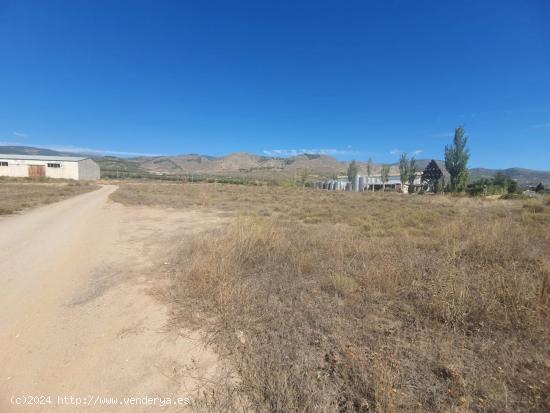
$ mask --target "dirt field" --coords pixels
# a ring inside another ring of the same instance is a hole
[[[72,181],[57,182],[52,180],[41,182],[35,180],[0,177],[0,215],[10,214],[34,207],[59,201],[75,195],[81,194],[98,188],[98,186],[92,183]]]
[[[200,230],[217,226],[222,221],[218,216],[194,211],[169,211],[152,208],[126,207],[107,199],[117,187],[107,186],[98,190],[16,215],[0,217],[0,403],[0,412],[129,412],[180,411],[187,406],[130,404],[130,398],[159,397],[163,399],[194,398],[217,379],[218,356],[204,346],[199,335],[185,328],[167,330],[168,307],[154,297],[173,259],[173,245]],[[31,399],[35,404],[29,404],[29,396],[46,397],[50,399]],[[58,397],[65,398],[60,405]]]
[[[124,184],[111,198],[127,205],[149,205],[169,207],[165,211],[210,211],[232,219],[229,224],[180,243],[162,297],[171,307],[171,327],[193,325],[204,332],[222,360],[230,362],[240,379],[201,399],[215,411],[242,403],[254,411],[471,412],[542,412],[550,409],[549,287],[550,209],[548,200],[510,201],[390,194],[335,193],[289,188],[194,184]]]
[[[0,412],[73,411],[95,412],[211,411],[442,412],[537,412],[549,410],[549,294],[550,206],[548,200],[510,201],[390,194],[336,193],[290,188],[203,184],[167,184],[143,182],[103,188],[16,215],[0,217],[0,278]],[[192,406],[130,405],[128,397],[192,398]],[[56,405],[15,405],[11,396],[50,395]],[[79,397],[97,405],[58,404],[57,396]]]

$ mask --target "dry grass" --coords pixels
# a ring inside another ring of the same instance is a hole
[[[121,183],[120,188],[112,197],[115,201],[133,205],[150,205],[183,208],[187,207],[226,212],[236,216],[244,215],[270,217],[289,222],[299,221],[310,224],[323,223],[343,223],[353,226],[361,226],[373,236],[389,236],[401,233],[404,227],[407,231],[417,232],[432,227],[433,222],[459,215],[468,215],[470,210],[506,204],[504,202],[484,201],[478,199],[438,197],[437,202],[433,202],[434,197],[424,196],[403,197],[396,193],[380,193],[368,194],[306,190],[299,188],[289,188],[270,186],[258,187],[237,185],[177,183],[173,184],[153,183]],[[516,208],[521,208],[521,204],[508,202]]]
[[[50,180],[39,180],[8,178],[0,178],[0,215],[12,214],[23,210],[59,201],[63,199],[90,191],[97,188],[97,185],[85,182]]]
[[[215,389],[202,403],[212,411],[243,403],[252,411],[477,412],[542,412],[550,407],[549,291],[550,209],[546,201],[484,201],[461,198],[339,193],[291,189],[198,185],[136,185],[123,186],[114,198],[128,203],[155,204],[178,207],[201,206],[225,210],[240,215],[229,226],[197,237],[192,243],[183,243],[178,252],[178,262],[165,296],[172,304],[173,323],[207,329],[208,338],[236,369],[240,378],[231,388]]]

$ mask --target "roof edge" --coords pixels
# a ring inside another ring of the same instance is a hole
[[[54,161],[58,161],[77,162],[89,159],[91,159],[90,157],[74,156],[76,157],[66,156],[35,155],[15,154],[4,154],[0,153],[0,159],[23,160],[33,160]]]

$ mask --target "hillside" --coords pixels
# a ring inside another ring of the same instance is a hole
[[[151,157],[136,158],[142,168],[150,171],[173,174],[177,174],[240,175],[252,175],[263,176],[265,173],[290,176],[297,172],[308,168],[311,174],[329,175],[343,173],[347,165],[331,157],[320,155],[301,155],[289,158],[268,157],[245,153],[234,153],[229,155],[220,157],[192,154],[175,156]]]
[[[501,172],[511,178],[516,180],[523,185],[536,185],[541,182],[546,186],[550,186],[550,171],[542,171],[519,168],[511,168],[499,170],[498,169],[472,168],[470,171],[470,175],[473,179],[482,178],[489,178],[494,176],[497,172]]]
[[[219,157],[197,154],[166,156],[124,158],[112,156],[93,156],[94,160],[100,165],[103,177],[112,178],[140,178],[157,177],[163,175],[179,176],[196,175],[265,180],[272,180],[293,179],[300,176],[307,169],[309,175],[312,179],[345,174],[348,164],[326,155],[310,154],[304,154],[286,158],[280,157],[270,157],[241,152]],[[522,168],[496,169],[472,168],[469,173],[472,179],[493,177],[499,171],[516,180],[522,185],[535,185],[541,182],[546,186],[550,186],[550,171],[539,171]],[[0,153],[39,155],[70,155],[72,154],[47,149],[22,146],[0,146]],[[430,159],[418,159],[416,168],[423,170]],[[366,174],[367,166],[365,162],[358,162],[360,174]],[[395,175],[399,174],[398,163],[391,165],[390,174]],[[381,165],[374,163],[372,173],[376,174],[380,173]]]
[[[130,159],[111,156],[104,156],[102,157],[93,157],[94,161],[100,166],[101,174],[101,178],[150,178],[156,176],[157,174],[151,171],[144,169],[139,161],[135,159]]]
[[[174,156],[148,157],[134,158],[143,169],[151,172],[180,175],[194,174],[207,175],[239,176],[254,179],[290,179],[303,173],[306,169],[311,177],[330,177],[345,174],[348,164],[326,155],[310,154],[304,154],[286,158],[261,156],[247,153],[235,153],[220,157],[193,154]],[[360,173],[366,174],[366,163],[358,162]],[[381,166],[374,164],[372,173],[379,173]],[[392,165],[391,174],[398,174],[397,165]]]
[[[40,148],[24,146],[0,146],[0,153],[7,154],[35,155],[40,156],[76,156],[79,154],[74,154],[63,152],[58,151],[45,148]]]
[[[156,173],[180,175],[196,174],[205,175],[239,176],[254,179],[287,179],[301,175],[306,168],[311,177],[328,177],[345,174],[348,164],[326,155],[306,154],[286,158],[268,157],[245,153],[236,153],[225,156],[217,157],[193,154],[174,156],[132,158],[132,162],[136,162],[142,169],[151,173]],[[497,172],[501,172],[523,185],[535,185],[541,182],[546,186],[550,186],[550,171],[540,171],[522,168],[496,169],[472,168],[469,173],[473,179],[494,176]],[[423,170],[431,159],[418,159],[416,163],[419,170]],[[367,166],[365,162],[358,162],[360,174],[366,174]],[[390,174],[399,175],[398,163],[391,165]],[[374,164],[372,174],[380,174],[381,164]]]

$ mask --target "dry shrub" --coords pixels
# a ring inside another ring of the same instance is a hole
[[[99,187],[92,183],[67,180],[58,180],[46,178],[37,180],[28,178],[14,178],[0,177],[0,215],[10,214],[18,212],[25,209],[55,202],[96,189]]]
[[[519,224],[506,220],[495,220],[470,227],[456,223],[447,225],[437,239],[414,240],[409,238],[371,238],[350,227],[289,225],[274,220],[242,219],[225,230],[203,236],[181,253],[181,261],[170,294],[176,303],[176,319],[194,313],[196,325],[208,327],[211,339],[234,364],[242,380],[239,388],[254,411],[445,411],[539,411],[548,401],[545,394],[548,368],[544,363],[548,353],[543,340],[548,338],[547,301],[539,300],[548,276],[541,248],[531,244],[527,233]],[[450,348],[441,348],[441,336]]]
[[[474,412],[537,412],[549,410],[549,286],[550,214],[547,208],[523,208],[523,201],[491,201],[463,198],[343,193],[276,188],[200,185],[128,186],[115,193],[115,199],[125,202],[183,207],[207,207],[242,216],[230,225],[182,244],[178,254],[179,260],[167,293],[172,304],[173,321],[187,327],[191,324],[207,331],[209,340],[234,367],[240,380],[217,392],[228,396],[210,405],[211,411],[224,410],[228,397],[253,411]]]
[[[544,207],[543,203],[539,200],[534,199],[536,200],[530,200],[527,202],[523,203],[523,208],[533,213],[540,213],[544,211]]]
[[[329,276],[329,285],[338,295],[345,296],[358,290],[359,286],[358,282],[355,279],[339,273]]]

